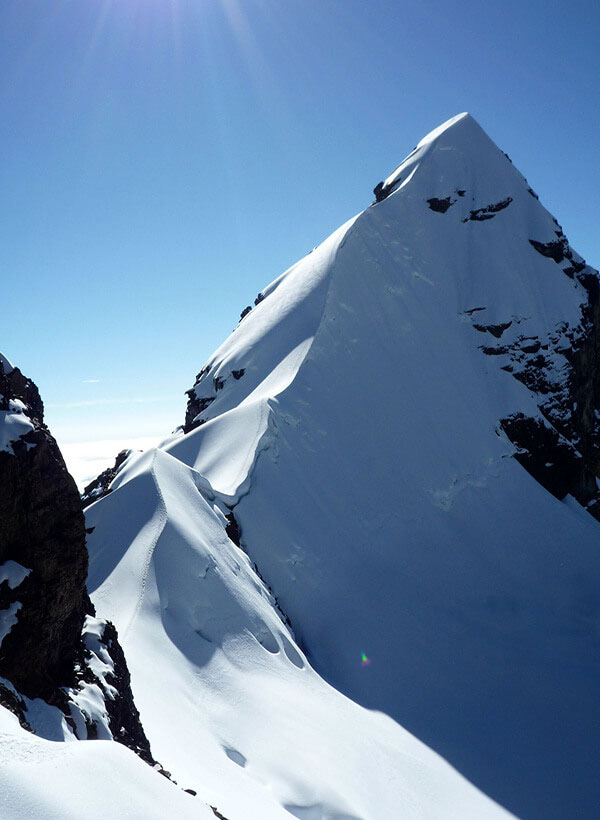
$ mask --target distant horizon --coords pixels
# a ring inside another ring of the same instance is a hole
[[[46,406],[48,424],[61,445],[164,436],[184,420],[186,391],[206,359],[226,338],[258,292],[354,214],[371,204],[373,187],[391,173],[422,137],[453,115],[468,110],[500,148],[508,154],[564,228],[572,246],[595,266],[600,265],[598,111],[596,81],[600,68],[597,50],[600,22],[593,3],[583,0],[566,14],[537,0],[525,5],[509,0],[489,7],[476,3],[407,2],[400,8],[390,0],[368,4],[327,0],[316,8],[291,0],[284,7],[270,0],[206,0],[201,6],[191,0],[83,3],[78,0],[7,0],[0,9],[0,98],[5,114],[0,130],[3,153],[1,220],[5,230],[0,259],[5,275],[3,353],[37,383]]]
[[[600,565],[600,110],[600,16],[597,2],[403,0],[4,0],[0,4],[0,266],[4,275],[0,356],[0,704],[1,820],[166,820],[598,820]]]
[[[63,443],[57,440],[68,470],[75,481],[80,492],[106,469],[114,464],[116,456],[123,450],[143,451],[158,445],[167,436],[159,437],[148,436],[142,437],[133,436],[120,439],[110,439],[85,442]]]

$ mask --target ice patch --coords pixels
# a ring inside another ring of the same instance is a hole
[[[13,442],[18,441],[21,437],[34,430],[34,426],[27,416],[23,412],[24,406],[22,402],[12,401],[9,404],[9,410],[4,410],[0,411],[0,451],[11,452]]]
[[[12,628],[18,621],[17,614],[22,605],[20,602],[12,602],[8,608],[4,610],[0,610],[0,645]]]
[[[281,641],[282,641],[285,654],[290,662],[299,669],[304,669],[305,664],[299,653],[285,634],[281,634]]]
[[[239,766],[243,768],[246,766],[247,760],[245,756],[235,749],[230,747],[225,747],[224,751],[228,758]]]
[[[286,804],[284,807],[291,815],[299,820],[362,820],[355,815],[347,814],[328,809],[320,804],[316,804],[304,806],[290,804]]]
[[[14,589],[18,587],[31,572],[31,570],[24,567],[20,564],[12,560],[9,560],[0,565],[0,584],[7,582],[10,589]]]

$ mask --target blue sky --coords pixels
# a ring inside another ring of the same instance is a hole
[[[47,407],[47,419],[61,443],[165,434],[184,418],[185,391],[208,356],[234,327],[241,311],[267,283],[372,200],[372,187],[389,173],[428,131],[459,111],[468,110],[510,156],[561,223],[575,248],[597,267],[600,263],[600,152],[598,148],[600,15],[596,3],[517,2],[344,0],[4,0],[0,5],[1,268],[4,276],[2,351],[38,383]]]

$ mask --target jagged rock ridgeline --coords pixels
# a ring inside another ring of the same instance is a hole
[[[0,361],[0,589],[0,668],[2,703],[16,713],[23,726],[28,727],[27,699],[39,698],[61,710],[77,738],[114,737],[152,763],[151,752],[132,698],[127,665],[113,624],[97,620],[86,587],[88,565],[85,524],[79,494],[56,443],[44,423],[42,402],[36,385],[1,356]],[[94,713],[84,695],[92,693],[101,705]]]
[[[187,433],[204,423],[205,419],[201,418],[202,413],[212,404],[215,399],[218,392],[222,390],[227,380],[228,376],[232,377],[234,381],[239,381],[245,374],[245,368],[235,369],[231,370],[227,376],[216,376],[212,379],[212,383],[208,382],[206,378],[210,372],[211,368],[208,364],[198,374],[195,381],[194,387],[187,391],[188,401],[183,429],[183,433]],[[207,386],[213,395],[199,397],[197,389],[202,385]]]
[[[101,472],[97,477],[84,488],[81,499],[84,510],[90,504],[98,500],[111,492],[110,486],[122,466],[133,451],[130,449],[124,449],[117,454],[114,465]]]

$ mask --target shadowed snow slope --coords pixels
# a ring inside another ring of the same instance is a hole
[[[0,816],[5,820],[103,820],[110,818],[121,820],[164,820],[169,817],[185,820],[214,820],[215,816],[211,810],[167,781],[120,744],[108,741],[57,743],[34,737],[21,729],[15,716],[0,706]]]
[[[570,249],[559,227],[508,159],[468,115],[460,115],[430,134],[384,184],[388,198],[364,211],[263,291],[264,297],[202,369],[190,393],[189,432],[127,463],[112,485],[113,493],[89,508],[91,564],[89,584],[100,615],[114,619],[125,647],[137,704],[157,758],[232,820],[296,817],[306,820],[375,820],[499,816],[503,814],[397,724],[431,746],[491,797],[527,820],[595,818],[600,797],[595,760],[598,720],[599,524],[572,499],[557,500],[520,466],[500,421],[520,414],[543,425],[565,408],[543,408],[531,383],[531,356],[543,351],[543,371],[557,397],[568,388],[569,348],[582,339],[593,271]],[[246,555],[225,536],[225,504],[232,505]],[[295,641],[251,563],[255,563],[294,629]]]
[[[501,818],[507,815],[472,787],[439,758],[385,715],[367,711],[327,685],[311,668],[275,609],[273,599],[253,570],[246,554],[227,538],[223,514],[207,498],[201,476],[166,452],[155,450],[148,466],[87,510],[88,523],[96,528],[91,538],[90,586],[99,612],[113,612],[127,653],[135,695],[156,755],[182,785],[193,788],[204,801],[216,806],[230,820],[284,820],[292,815],[303,820],[376,820],[395,817],[400,804],[403,818]]]

